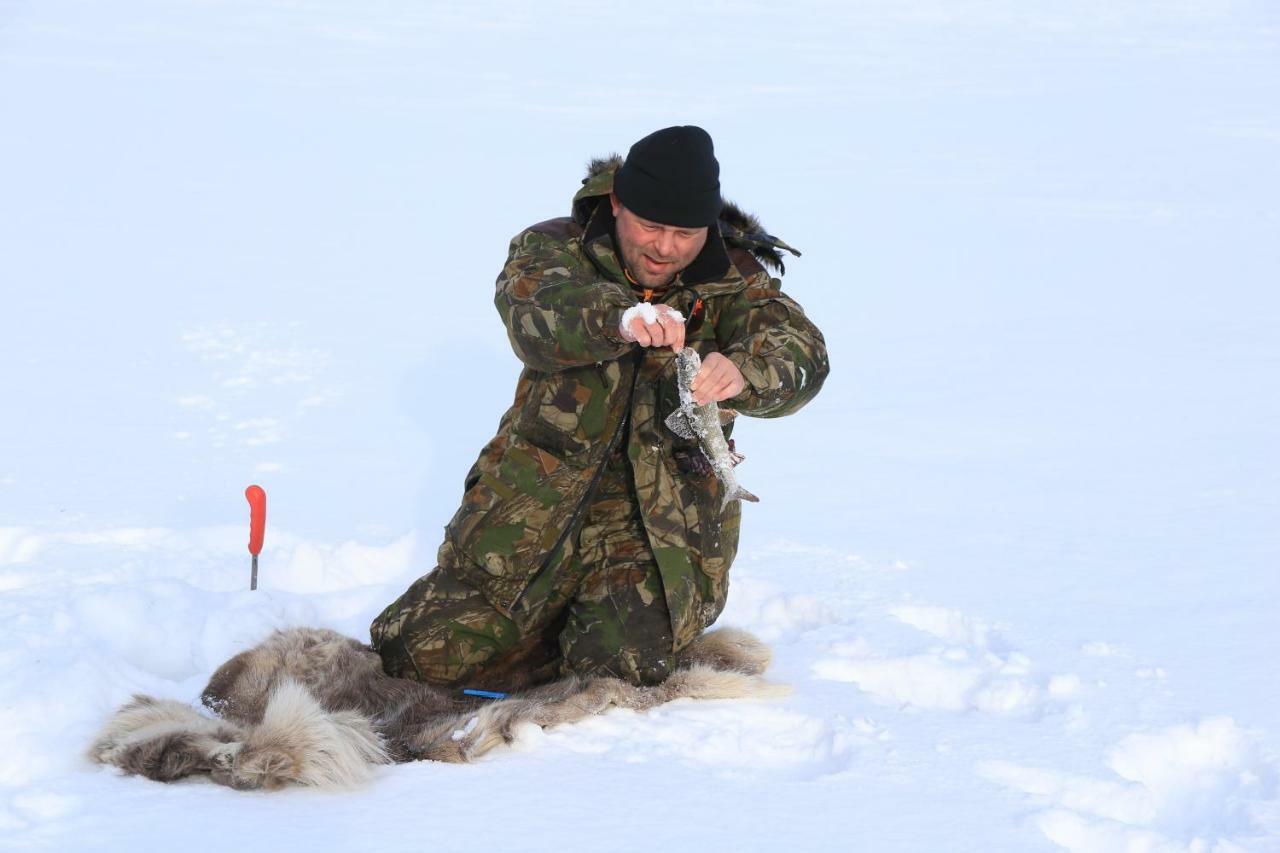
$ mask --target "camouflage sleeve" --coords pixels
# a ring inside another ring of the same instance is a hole
[[[758,417],[778,417],[796,412],[818,393],[830,370],[823,334],[810,322],[799,305],[780,290],[781,282],[764,274],[736,298],[722,321],[726,326],[722,351],[741,371],[746,381],[745,391],[723,404],[746,415]]]
[[[593,269],[556,237],[528,229],[512,239],[508,259],[496,283],[495,304],[505,324],[513,350],[523,363],[536,370],[550,372],[621,357],[636,345],[622,340],[618,329],[623,311],[637,301],[621,284],[598,278]]]

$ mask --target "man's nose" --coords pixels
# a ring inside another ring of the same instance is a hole
[[[675,248],[675,239],[673,234],[669,232],[663,231],[659,233],[656,242],[656,248],[664,258],[668,258],[672,256]]]

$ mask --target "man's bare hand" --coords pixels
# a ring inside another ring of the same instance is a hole
[[[669,347],[677,353],[684,347],[685,337],[685,327],[683,314],[667,305],[643,303],[627,310],[624,314],[620,330],[622,337],[626,340],[635,342],[645,347]]]
[[[697,405],[702,406],[711,401],[719,402],[738,395],[745,388],[745,379],[736,365],[726,357],[714,351],[703,358],[701,367],[689,386]]]

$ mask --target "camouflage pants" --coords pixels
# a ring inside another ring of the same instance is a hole
[[[577,531],[570,534],[554,564],[536,578],[508,617],[491,606],[480,592],[459,579],[454,568],[459,557],[447,544],[441,550],[440,566],[416,582],[372,623],[372,643],[389,674],[441,685],[511,690],[542,682],[562,674],[611,675],[637,684],[662,682],[675,665],[673,634],[658,567],[650,550],[625,463],[619,457],[609,463]]]

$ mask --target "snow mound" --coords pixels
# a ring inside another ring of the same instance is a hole
[[[812,674],[821,679],[852,683],[884,704],[953,712],[977,711],[999,715],[1015,715],[1036,718],[1079,691],[1080,679],[1073,674],[1050,676],[1035,674],[1030,658],[1012,649],[986,622],[954,609],[920,605],[889,606],[888,613],[900,623],[944,642],[904,655],[880,652],[865,638],[831,644],[829,655],[813,663]]]
[[[982,763],[977,770],[984,777],[1027,794],[1049,807],[1037,819],[1037,825],[1051,841],[1071,851],[1219,851],[1232,849],[1226,837],[1239,838],[1255,831],[1251,810],[1276,795],[1276,766],[1265,758],[1256,736],[1226,716],[1129,735],[1111,749],[1106,762],[1117,778],[1103,779],[994,761]]]
[[[29,562],[40,552],[44,544],[43,539],[37,534],[22,527],[0,527],[0,566]],[[6,588],[0,581],[0,589]]]
[[[331,592],[372,584],[388,583],[403,577],[412,572],[417,564],[417,536],[408,534],[384,546],[372,546],[350,541],[335,546],[303,541],[293,543],[281,560],[281,565],[273,567],[270,578],[263,580],[268,587],[299,593]]]
[[[752,632],[762,640],[769,643],[792,641],[809,632],[841,621],[835,609],[815,595],[784,593],[771,584],[745,579],[736,585],[732,597],[719,623],[749,625]]]
[[[983,620],[971,617],[956,609],[935,606],[913,605],[901,605],[890,608],[889,613],[905,624],[955,645],[964,645],[980,648],[1001,647],[1003,643],[993,629]]]
[[[535,727],[520,734],[523,748],[543,741],[556,748],[602,756],[626,763],[683,764],[721,775],[805,779],[844,771],[854,759],[859,744],[870,741],[866,733],[842,718],[830,720],[770,704],[755,702],[699,702],[684,700],[642,714],[631,711],[613,711],[569,727],[543,733]]]

